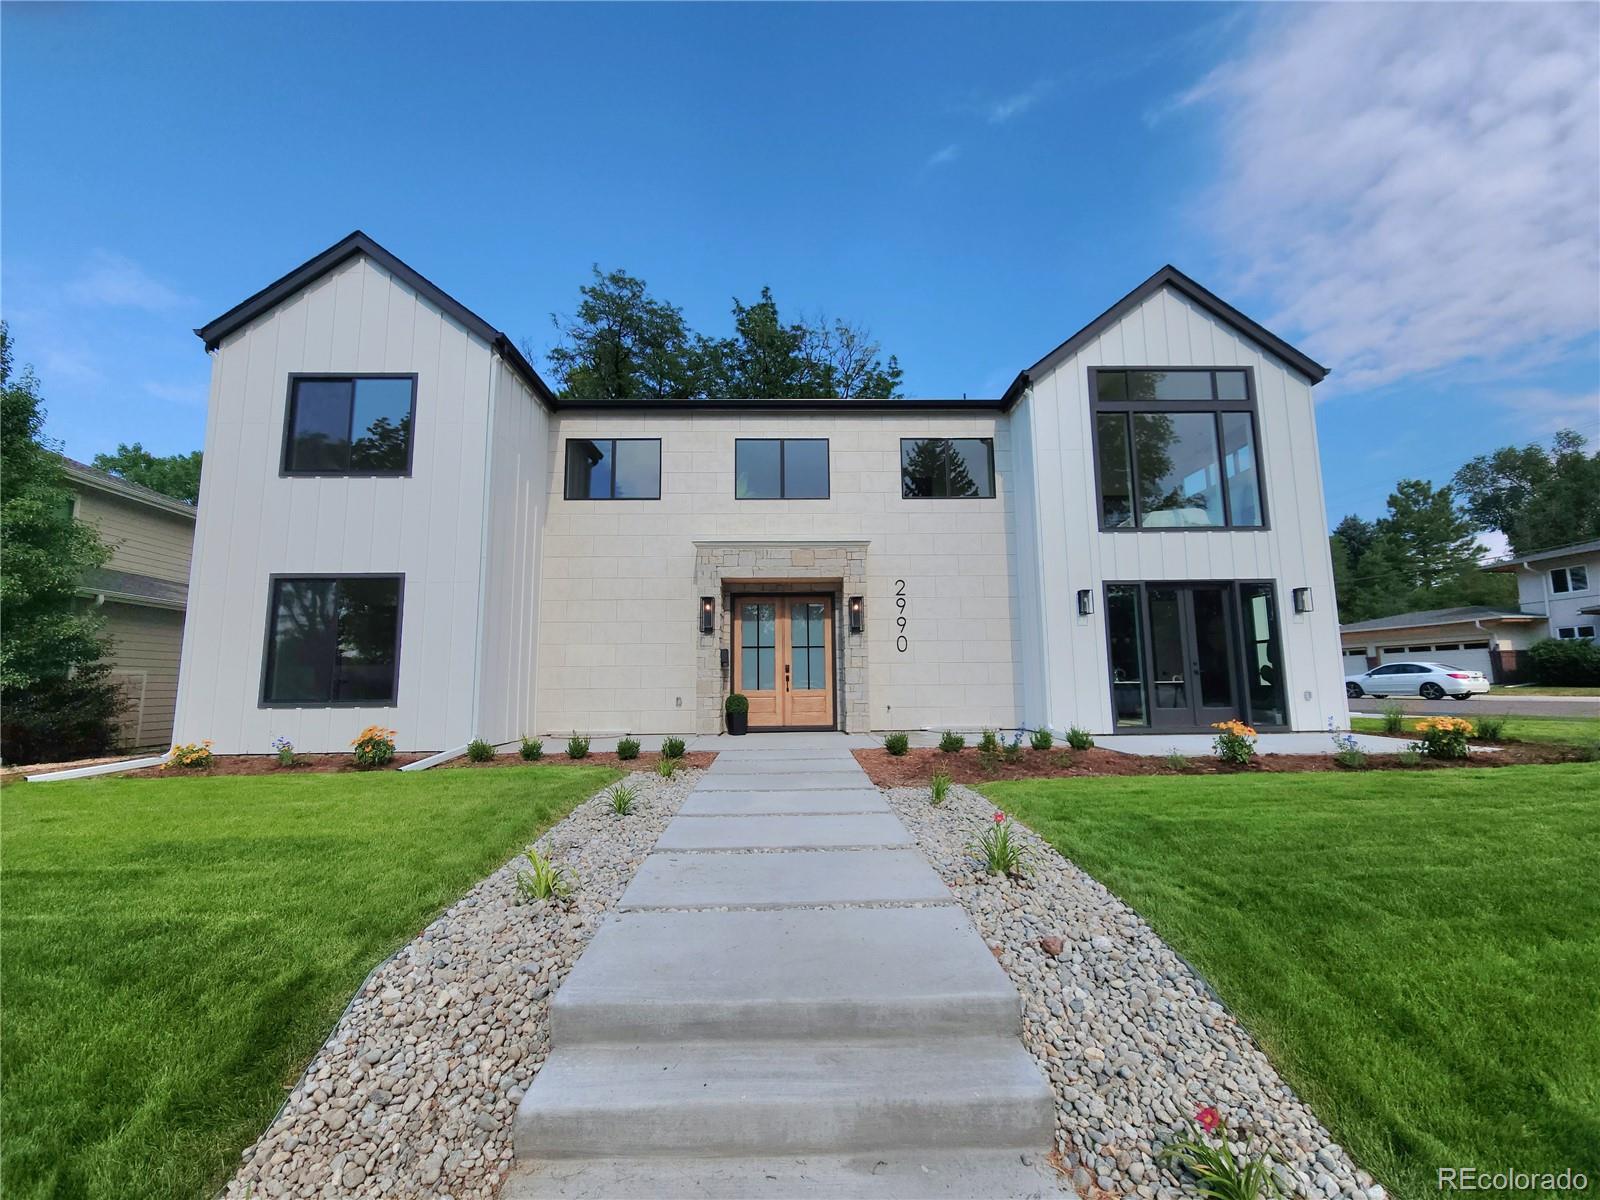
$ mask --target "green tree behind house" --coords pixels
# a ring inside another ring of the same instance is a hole
[[[1463,500],[1467,513],[1481,528],[1498,530],[1506,536],[1514,554],[1532,553],[1564,545],[1600,538],[1600,452],[1585,454],[1586,440],[1574,430],[1564,429],[1556,434],[1549,449],[1537,444],[1504,447],[1466,462],[1453,476],[1453,487]]]
[[[192,505],[197,504],[202,463],[202,452],[197,450],[184,454],[156,456],[145,450],[138,441],[131,445],[119,444],[115,453],[95,455],[91,465],[98,469]]]

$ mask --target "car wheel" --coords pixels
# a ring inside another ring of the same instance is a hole
[[[1464,702],[1472,698],[1473,693],[1469,692],[1463,692],[1450,697],[1459,702]]]
[[[1363,690],[1360,685],[1351,682],[1347,682],[1346,687],[1347,698],[1352,699],[1361,698],[1364,694]]]
[[[1441,700],[1445,695],[1443,689],[1436,683],[1428,682],[1420,686],[1419,693],[1423,698],[1433,701]]]

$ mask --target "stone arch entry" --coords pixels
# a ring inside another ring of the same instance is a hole
[[[868,728],[867,635],[848,633],[847,597],[866,594],[866,541],[696,541],[696,595],[717,598],[716,634],[699,636],[696,685],[696,732],[711,735],[723,729],[722,701],[730,690],[731,667],[723,664],[723,650],[731,651],[732,617],[729,602],[734,595],[757,592],[778,595],[829,595],[833,597],[833,641],[837,723],[842,732],[862,732]]]

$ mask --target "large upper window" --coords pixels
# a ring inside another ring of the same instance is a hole
[[[995,494],[992,439],[984,438],[902,438],[901,443],[902,475],[902,494],[904,498],[992,498]]]
[[[828,443],[826,439],[735,439],[735,496],[739,499],[827,499],[829,495]]]
[[[311,706],[328,705],[392,705],[396,698],[403,576],[340,576],[275,577],[269,594],[267,647],[262,700],[267,704]]]
[[[1583,566],[1572,566],[1554,569],[1550,572],[1551,590],[1555,593],[1580,592],[1587,590],[1588,586],[1587,568]]]
[[[659,500],[661,495],[661,443],[659,439],[568,439],[566,446],[565,498],[569,500]]]
[[[282,469],[287,474],[332,475],[404,475],[410,472],[416,386],[415,375],[398,376],[294,376],[291,381]]]
[[[1253,528],[1265,525],[1255,427],[1255,403],[1248,373],[1242,369],[1153,371],[1149,370],[1090,369],[1100,493],[1100,523],[1102,529]]]

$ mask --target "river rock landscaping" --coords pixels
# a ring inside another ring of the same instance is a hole
[[[243,1154],[243,1165],[223,1193],[227,1197],[414,1196],[493,1197],[512,1161],[512,1123],[518,1102],[547,1056],[549,999],[701,774],[688,768],[669,779],[638,773],[629,780],[637,796],[630,816],[614,814],[607,792],[597,793],[537,841],[540,852],[568,871],[575,885],[568,905],[520,901],[515,876],[528,862],[520,855],[488,877],[372,973],[267,1130]]]
[[[994,806],[980,795],[957,785],[943,805],[934,806],[927,788],[885,789],[888,799],[934,867],[950,886],[1024,998],[1024,1041],[1048,1078],[1057,1097],[1057,1149],[1076,1189],[1085,1198],[1098,1191],[1166,1200],[1189,1194],[1193,1184],[1157,1161],[1158,1152],[1184,1131],[1197,1109],[1212,1104],[1255,1152],[1269,1147],[1287,1192],[1314,1200],[1384,1200],[1385,1190],[1354,1164],[1202,981],[1132,910],[1023,825],[1012,830],[1027,855],[1028,876],[1021,882],[985,875],[971,847],[993,822]]]

